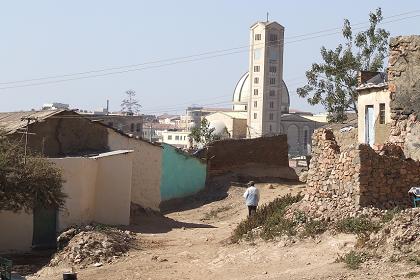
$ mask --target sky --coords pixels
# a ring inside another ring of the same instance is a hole
[[[333,28],[341,28],[345,17],[353,24],[367,22],[369,12],[381,6],[386,21],[393,21],[383,25],[393,36],[420,34],[420,1],[403,0],[399,1],[358,0],[348,1],[327,0],[319,1],[218,0],[136,1],[79,0],[65,1],[46,0],[30,1],[0,1],[0,111],[14,111],[38,109],[45,103],[58,102],[70,104],[71,108],[94,110],[106,107],[106,100],[110,100],[110,111],[118,111],[126,90],[135,90],[144,114],[182,113],[186,107],[194,104],[210,107],[229,107],[234,88],[241,75],[247,71],[248,61],[249,28],[255,21],[264,21],[268,12],[270,21],[276,21],[285,26],[284,77],[291,96],[291,108],[316,113],[324,111],[322,106],[312,106],[296,95],[296,88],[305,84],[305,73],[312,63],[320,61],[320,47],[335,48],[343,39],[338,33],[312,38],[322,34],[316,32]],[[296,38],[292,37],[308,33],[313,34]],[[56,78],[38,79],[52,76],[61,76]],[[68,75],[82,72],[90,72],[86,74]],[[92,72],[110,68],[114,70]],[[408,12],[411,14],[391,17]],[[204,53],[208,55],[195,56]],[[128,65],[137,65],[123,68]],[[32,80],[24,82],[15,81]]]

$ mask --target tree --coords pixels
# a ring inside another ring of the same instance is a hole
[[[134,113],[139,113],[140,111],[141,106],[136,98],[136,94],[134,90],[127,90],[126,92],[127,98],[123,100],[121,104],[122,112],[126,113],[128,115],[134,115]]]
[[[297,94],[301,97],[307,97],[310,105],[322,104],[328,113],[330,122],[338,122],[346,119],[345,111],[353,111],[357,113],[357,95],[356,91],[358,74],[359,70],[374,71],[379,71],[384,69],[384,59],[386,55],[388,42],[389,32],[377,26],[383,19],[382,12],[379,7],[376,11],[369,14],[369,20],[370,24],[367,30],[353,35],[353,31],[349,20],[345,18],[342,33],[345,40],[345,45],[340,44],[334,49],[328,50],[324,45],[321,49],[322,63],[313,63],[310,70],[306,71],[307,85],[297,89]]]
[[[216,135],[214,135],[215,128],[210,128],[210,124],[206,118],[203,118],[201,121],[200,126],[192,129],[190,135],[189,134],[190,141],[192,141],[198,144],[202,144],[204,146],[208,145],[211,142],[220,138]]]
[[[61,190],[63,182],[61,171],[53,165],[53,163],[39,156],[30,153],[25,165],[24,158],[24,152],[21,143],[12,141],[8,139],[0,132],[0,210],[18,211],[22,210],[29,211],[33,210],[36,206],[59,208],[63,206],[66,195]]]

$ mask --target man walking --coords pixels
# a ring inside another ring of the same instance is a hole
[[[245,202],[248,208],[248,212],[249,216],[253,215],[256,211],[259,201],[260,196],[259,194],[259,190],[255,187],[255,183],[252,181],[250,181],[247,185],[249,186],[248,187],[243,196],[245,198]]]

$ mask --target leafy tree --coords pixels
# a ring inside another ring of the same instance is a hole
[[[3,210],[17,211],[21,210],[30,211],[37,206],[61,208],[64,204],[65,195],[61,190],[63,182],[61,171],[50,162],[40,156],[29,154],[25,165],[24,160],[24,153],[21,143],[12,141],[8,139],[0,132],[0,211]]]
[[[381,9],[379,7],[376,11],[369,14],[369,20],[370,24],[367,30],[354,34],[349,20],[345,18],[342,33],[345,40],[345,45],[340,44],[334,49],[326,49],[325,45],[321,49],[322,63],[313,63],[310,70],[306,71],[307,85],[297,89],[297,92],[300,97],[307,97],[309,104],[313,105],[318,104],[322,104],[328,113],[330,122],[339,122],[346,119],[345,111],[353,111],[357,113],[357,95],[356,91],[358,74],[359,70],[374,71],[381,71],[384,67],[384,60],[386,56],[388,42],[389,32],[383,29],[378,27],[383,18]]]
[[[121,104],[122,112],[126,113],[128,115],[134,115],[134,113],[139,113],[140,111],[141,106],[136,98],[136,94],[134,90],[128,90],[125,92],[127,96],[125,99],[124,98]]]
[[[200,127],[196,127],[192,129],[190,135],[189,134],[190,141],[192,141],[198,144],[202,144],[204,146],[208,145],[211,142],[220,138],[216,135],[214,135],[215,128],[210,128],[210,124],[206,118],[203,118],[200,123]]]

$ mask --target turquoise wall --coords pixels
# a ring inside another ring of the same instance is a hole
[[[180,198],[192,195],[205,188],[205,184],[207,171],[207,167],[205,163],[198,159],[178,150],[174,147],[168,144],[162,143],[163,149],[162,157],[161,180],[160,190],[161,194],[161,200],[164,201],[175,198]]]

